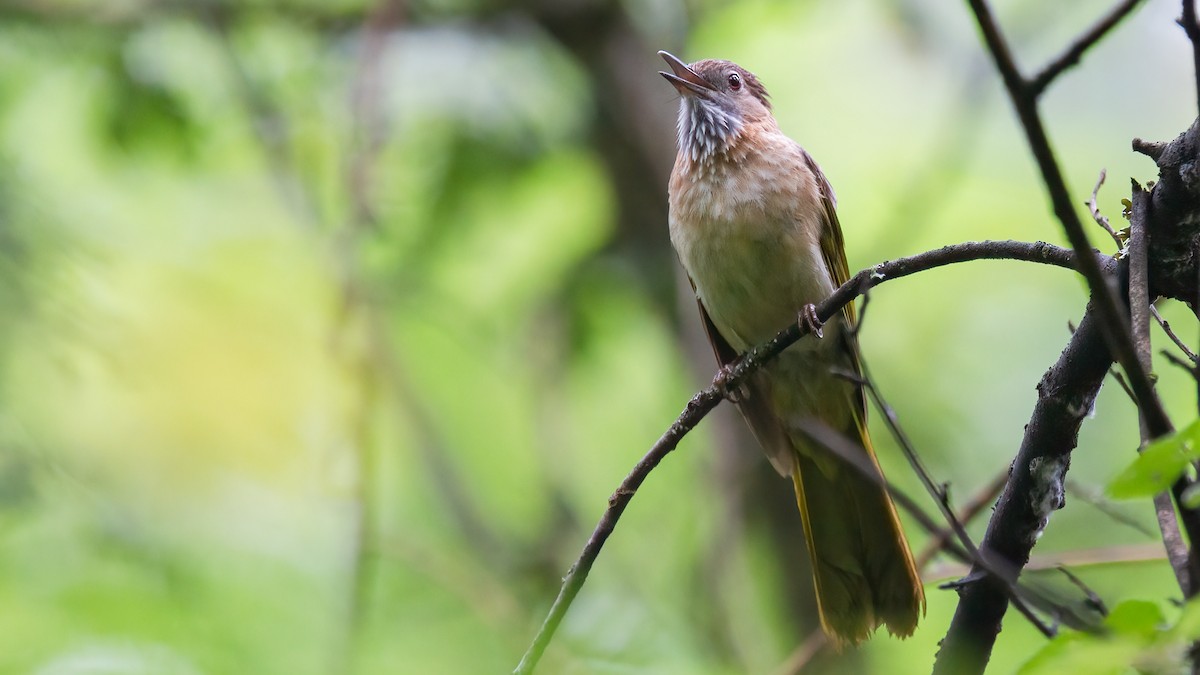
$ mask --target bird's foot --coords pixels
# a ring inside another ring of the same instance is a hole
[[[810,303],[803,306],[799,312],[797,321],[799,326],[802,331],[806,330],[819,338],[823,338],[823,333],[822,329],[823,323],[819,318],[814,304]]]
[[[744,384],[731,388],[729,385],[729,379],[732,375],[734,367],[740,362],[740,358],[728,364],[722,365],[714,379],[713,384],[719,394],[724,398],[735,404],[741,403],[749,398],[749,391]]]

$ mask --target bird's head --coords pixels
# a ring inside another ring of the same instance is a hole
[[[678,123],[679,149],[695,163],[724,153],[753,125],[773,122],[767,92],[756,76],[738,65],[728,61],[711,59],[702,60],[688,65],[665,50],[658,54],[667,62],[672,72],[659,71],[681,94]]]

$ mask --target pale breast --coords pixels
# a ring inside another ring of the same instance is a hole
[[[795,318],[802,304],[820,301],[835,288],[820,251],[820,233],[827,225],[816,182],[797,145],[780,135],[786,145],[776,142],[767,152],[752,152],[699,166],[683,160],[676,163],[670,190],[670,237],[717,329],[739,352],[769,338]]]

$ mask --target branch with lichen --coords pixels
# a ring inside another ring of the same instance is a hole
[[[1154,189],[1153,198],[1134,185],[1131,257],[1121,261],[1116,275],[1106,273],[1086,255],[1079,262],[1092,294],[1087,314],[1062,355],[1039,384],[1039,398],[1006,487],[980,547],[984,556],[995,555],[1019,569],[1027,563],[1033,544],[1052,512],[1062,504],[1062,485],[1080,425],[1113,361],[1119,362],[1142,419],[1143,442],[1169,434],[1173,429],[1150,378],[1148,316],[1150,303],[1160,295],[1183,300],[1195,307],[1197,234],[1193,225],[1200,200],[1187,176],[1197,156],[1193,129],[1170,144],[1152,144],[1134,140],[1134,148],[1159,162],[1161,181]],[[974,14],[985,45],[1003,81],[1040,172],[1055,213],[1076,252],[1091,250],[1037,108],[1039,99],[1060,70],[1047,69],[1032,79],[1022,75],[986,0],[966,0]],[[934,673],[983,673],[1007,608],[1006,584],[976,565],[959,586],[960,602],[935,663]],[[1175,512],[1168,500],[1158,499],[1155,507],[1168,553],[1185,596],[1194,592],[1194,555],[1180,544]],[[1139,3],[1125,0],[1075,44],[1085,46],[1096,42]],[[1189,479],[1183,478],[1172,488],[1181,521],[1192,542],[1200,536],[1200,515],[1180,499]],[[1187,15],[1191,0],[1185,0],[1185,24],[1190,36],[1196,35],[1194,15]]]

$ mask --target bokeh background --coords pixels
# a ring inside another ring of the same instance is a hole
[[[1012,114],[963,3],[926,0],[545,0],[528,2],[311,0],[15,0],[0,3],[0,544],[0,673],[503,673],[515,665],[614,487],[715,370],[666,235],[666,181],[674,155],[675,91],[658,77],[655,51],[738,60],[769,86],[781,126],[815,155],[838,191],[851,269],[966,239],[1063,240]],[[652,475],[626,513],[544,660],[542,673],[785,673],[795,669],[798,648],[816,629],[802,535],[788,483],[776,477],[725,405]],[[924,458],[961,504],[1005,469],[1017,449],[1041,373],[1054,361],[1087,297],[1069,271],[984,261],[897,281],[873,292],[862,338],[868,364]],[[1102,167],[1109,169],[1099,206],[1117,223],[1129,178],[1154,179],[1154,164],[1128,149],[1132,136],[1167,141],[1196,118],[1189,45],[1174,23],[1178,2],[1152,0],[1050,90],[1042,108],[1081,210]],[[1063,559],[1109,603],[1136,596],[1170,609],[1178,590],[1160,553],[1149,503],[1101,504],[1096,498],[1138,442],[1134,406],[1110,381],[1087,423],[1072,467],[1073,491],[1037,547],[1041,566]],[[956,598],[935,586],[961,572],[939,557],[929,566],[929,612],[918,634],[903,643],[882,635],[855,653],[820,652],[809,666],[818,672],[927,672]],[[996,8],[1026,69],[1036,68],[1107,8],[1100,0],[1063,4],[1006,0]],[[996,649],[993,672],[1016,670],[1044,641],[1013,613]],[[1161,390],[1179,425],[1195,418],[1195,388],[1185,374],[1160,361]],[[933,510],[874,414],[873,434],[890,477]],[[1187,341],[1198,333],[1185,307],[1162,307]],[[909,526],[916,549],[928,536]]]

